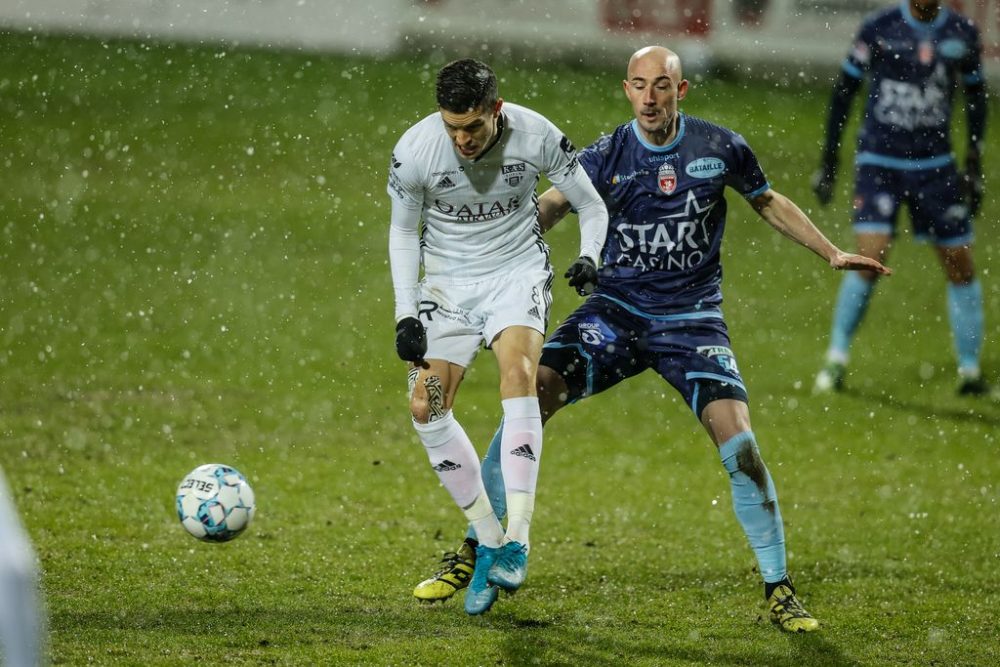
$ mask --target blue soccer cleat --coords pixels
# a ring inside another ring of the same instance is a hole
[[[476,547],[476,557],[474,571],[465,595],[465,610],[470,615],[481,615],[490,609],[498,597],[499,589],[489,584],[488,575],[494,562],[501,550],[500,548],[490,548],[481,544]]]
[[[510,541],[499,548],[494,562],[488,572],[488,582],[509,592],[514,592],[522,585],[526,577],[527,569],[527,546],[517,541]]]

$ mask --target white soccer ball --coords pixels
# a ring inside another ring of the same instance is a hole
[[[255,513],[255,495],[244,475],[234,468],[221,464],[205,464],[197,468],[184,477],[177,489],[176,504],[178,515],[182,525],[192,536],[205,541],[222,542],[230,540],[241,534],[251,522]]]

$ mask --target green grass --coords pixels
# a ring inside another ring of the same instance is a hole
[[[565,411],[548,427],[528,586],[482,618],[468,618],[458,601],[428,609],[415,605],[409,590],[462,535],[462,517],[437,483],[407,420],[404,369],[393,353],[384,166],[399,134],[433,107],[431,79],[440,61],[369,60],[5,34],[0,40],[0,459],[40,558],[54,664],[682,665],[706,663],[756,665],[996,664],[1000,659],[996,635],[1000,408],[953,397],[954,371],[941,274],[930,251],[904,236],[857,341],[847,393],[818,401],[808,391],[822,354],[838,277],[812,255],[781,238],[733,195],[726,244],[726,311],[742,371],[751,391],[754,427],[782,498],[792,568],[804,602],[825,624],[816,636],[783,636],[757,617],[764,609],[751,553],[732,514],[725,474],[704,433],[667,385],[650,374]],[[817,163],[828,90],[766,81],[695,80],[684,109],[741,130],[758,153],[773,185],[800,203],[835,242],[851,248],[847,179],[830,210],[815,209],[807,178]],[[503,96],[545,112],[581,146],[630,116],[620,89],[621,67],[591,70],[498,61]],[[232,463],[249,475],[259,500],[257,521],[242,538],[224,545],[200,544],[183,533],[173,512],[173,489],[188,470],[210,460]],[[1000,373],[999,206],[992,187],[976,230],[987,317],[986,371]],[[473,366],[456,410],[482,451],[499,416],[496,371],[488,352]],[[573,259],[577,233],[569,221],[550,234],[557,269]],[[556,287],[556,320],[579,303],[570,288]],[[988,152],[986,174],[997,174],[1000,158]]]

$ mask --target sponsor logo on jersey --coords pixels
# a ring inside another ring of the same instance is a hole
[[[658,170],[658,186],[661,191],[668,195],[672,194],[675,191],[677,183],[677,177],[675,168],[671,164],[663,163]]]
[[[512,197],[505,202],[498,201],[488,202],[478,202],[459,206],[440,199],[435,199],[433,207],[442,214],[453,216],[459,222],[478,222],[498,219],[509,214],[518,209],[519,201],[517,197]]]
[[[693,190],[688,190],[684,209],[675,213],[662,216],[656,221],[633,221],[618,223],[614,229],[614,239],[609,239],[607,247],[621,253],[612,260],[618,266],[628,266],[643,270],[688,271],[702,264],[711,246],[712,235],[709,226],[709,218],[717,200],[702,206],[698,202]]]
[[[721,159],[713,157],[699,158],[687,164],[685,171],[688,175],[696,178],[705,179],[713,178],[724,173],[726,169],[725,163]]]
[[[400,167],[402,163],[398,161],[396,157],[393,152],[393,154],[391,154],[391,167],[395,169],[396,168]]]
[[[611,180],[611,184],[614,185],[628,181],[647,174],[651,172],[646,169],[640,169],[627,174],[614,174]]]
[[[578,328],[581,339],[585,344],[595,346],[602,344],[604,339],[604,335],[597,323],[579,323]]]
[[[525,458],[531,461],[538,461],[532,449],[528,443],[522,445],[511,450],[510,454],[516,456]]]
[[[563,135],[560,143],[560,147],[563,152],[568,154],[572,153],[576,150],[574,146],[567,136]]]
[[[514,187],[518,185],[524,176],[526,171],[526,164],[523,162],[506,165],[502,165],[502,176],[509,186]]]
[[[967,46],[961,39],[945,39],[938,46],[938,53],[944,58],[956,60],[965,56],[969,50]]]
[[[456,184],[451,180],[449,176],[443,176],[437,184],[436,187],[441,189],[454,188]]]

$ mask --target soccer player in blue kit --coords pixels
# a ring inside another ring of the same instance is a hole
[[[677,55],[664,47],[650,46],[637,51],[629,61],[624,88],[635,117],[578,154],[581,164],[607,205],[611,220],[596,289],[545,342],[537,377],[543,422],[566,405],[608,389],[649,368],[657,372],[680,393],[709,434],[730,477],[735,512],[756,554],[772,621],[787,631],[808,632],[820,626],[798,601],[787,572],[783,526],[773,483],[763,462],[750,423],[747,392],[737,366],[722,314],[720,250],[726,216],[725,187],[732,187],[775,229],[821,256],[833,269],[865,269],[884,274],[890,272],[876,260],[842,252],[828,240],[793,202],[772,189],[744,138],[725,128],[679,112],[678,104],[689,91]],[[443,569],[417,586],[413,595],[423,601],[445,600],[460,588],[476,586],[472,530],[458,552],[446,554]],[[498,431],[482,464],[483,479],[498,517],[504,514]],[[539,200],[540,221],[544,230],[570,211],[566,198],[550,188]]]
[[[833,91],[821,167],[814,178],[814,189],[821,204],[827,204],[832,197],[841,138],[853,99],[867,75],[871,78],[855,159],[854,229],[859,254],[884,261],[894,239],[899,208],[907,204],[915,238],[932,243],[947,278],[947,309],[958,360],[959,394],[998,396],[982,376],[979,362],[983,338],[983,299],[972,256],[972,220],[982,199],[981,153],[984,141],[987,96],[982,72],[980,34],[972,22],[934,0],[904,0],[895,6],[872,14],[864,20]],[[824,366],[817,376],[814,389],[818,393],[842,389],[851,342],[869,304],[878,274],[862,271],[845,275],[834,308],[832,330]],[[963,174],[956,167],[950,141],[953,92],[960,84],[964,89],[968,136]]]

